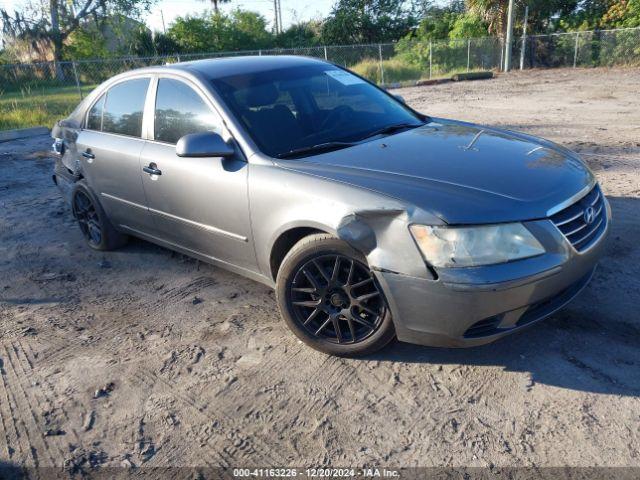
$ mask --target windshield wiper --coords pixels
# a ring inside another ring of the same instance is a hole
[[[335,141],[331,142],[327,142],[314,145],[295,149],[282,153],[276,155],[276,158],[280,158],[282,159],[289,158],[306,154],[319,153],[331,151],[349,147],[355,145],[355,143],[347,142],[342,142]]]
[[[322,143],[307,147],[295,149],[276,155],[276,158],[284,159],[306,154],[315,153],[320,153],[353,146],[368,138],[384,134],[390,134],[403,129],[416,128],[423,125],[423,123],[399,123],[386,126],[382,128],[373,131],[360,138],[355,142],[345,142],[335,141]]]
[[[379,135],[390,134],[403,129],[416,128],[423,125],[423,123],[417,123],[419,124],[411,123],[400,123],[396,124],[392,124],[376,130],[367,134],[359,140],[361,140]]]

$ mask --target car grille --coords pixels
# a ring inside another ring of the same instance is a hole
[[[555,225],[564,235],[578,252],[583,252],[596,243],[605,230],[607,221],[605,203],[603,195],[597,184],[589,193],[573,204],[550,217]],[[591,213],[593,219],[589,224],[587,221],[587,213]]]

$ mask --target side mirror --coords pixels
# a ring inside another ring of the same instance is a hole
[[[234,148],[228,145],[219,134],[212,132],[204,132],[200,133],[189,134],[181,137],[176,145],[176,154],[180,157],[229,157],[235,154]]]
[[[393,96],[399,101],[404,104],[406,104],[404,97],[398,94],[394,94]]]

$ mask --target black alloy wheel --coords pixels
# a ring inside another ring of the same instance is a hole
[[[85,180],[80,180],[74,185],[71,197],[71,206],[74,217],[77,221],[84,238],[90,248],[100,251],[106,251],[118,248],[126,244],[128,239],[127,235],[115,229],[106,214],[97,198],[88,185]]]
[[[294,275],[289,290],[289,300],[295,321],[311,336],[323,341],[338,344],[355,344],[369,338],[380,328],[386,313],[386,306],[375,280],[368,267],[357,260],[340,254],[328,254],[315,257],[300,266]]]
[[[77,191],[73,198],[73,213],[87,242],[93,247],[96,248],[102,244],[103,234],[101,222],[95,206],[91,198],[84,191]]]

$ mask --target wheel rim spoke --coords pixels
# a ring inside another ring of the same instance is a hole
[[[332,320],[338,343],[343,343],[343,338],[342,333],[340,327],[340,321],[338,317],[333,315]]]
[[[328,285],[331,280],[331,277],[329,277],[323,267],[315,260],[313,260],[313,263],[324,279],[325,279]]]
[[[368,284],[372,282],[374,278],[370,277],[353,285],[352,284],[352,289],[356,289]]]
[[[313,287],[309,288],[299,287],[292,287],[292,291],[296,292],[307,293],[313,293],[317,292],[317,289]]]
[[[99,225],[98,225],[93,221],[89,221],[88,224],[89,233],[91,237],[95,242],[96,243],[100,243],[101,235],[101,231]]]
[[[305,326],[315,318],[322,310],[318,308],[317,308],[313,310],[313,312],[307,318],[304,322],[303,325],[305,325]]]
[[[351,341],[354,342],[356,341],[356,333],[351,315],[348,315],[345,317],[347,322],[348,326],[351,336]]]
[[[292,302],[294,306],[295,305],[303,307],[309,307],[314,308],[320,305],[320,301],[316,301],[310,300],[312,301],[296,301]]]
[[[373,310],[365,305],[360,305],[360,308],[371,315],[376,316],[380,315],[380,313]]]
[[[349,317],[352,321],[364,326],[372,330],[376,329],[375,328],[375,325],[374,325],[363,319],[358,317],[357,315],[353,315],[351,312]]]
[[[315,334],[318,335],[332,322],[332,318],[330,317],[326,319],[316,331]]]
[[[364,302],[380,295],[381,294],[377,291],[366,294],[355,298],[360,302]]]
[[[302,272],[304,275],[312,285],[315,291],[317,291],[321,290],[321,287],[317,281],[310,272],[306,269],[302,269]]]
[[[347,280],[344,286],[347,286],[351,284],[352,279],[354,271],[355,266],[355,262],[352,260],[351,259]]]
[[[331,277],[331,282],[336,282],[339,272],[340,261],[340,257],[336,256],[336,258],[333,269]]]

